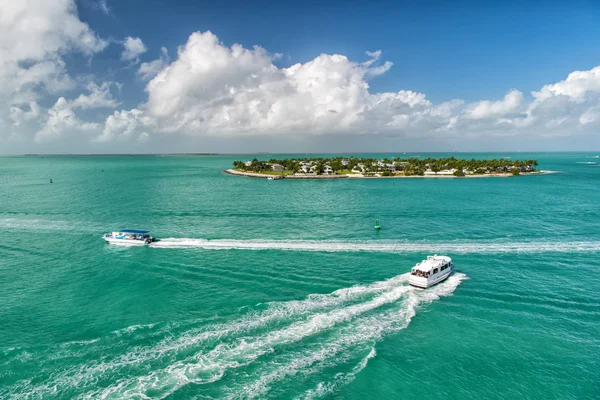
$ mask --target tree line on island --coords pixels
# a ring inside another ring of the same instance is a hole
[[[261,161],[255,158],[250,161],[233,161],[233,168],[239,171],[268,174],[325,175],[335,175],[358,174],[377,176],[386,176],[403,175],[407,176],[440,175],[452,175],[456,176],[498,174],[517,174],[535,172],[538,165],[537,160],[519,160],[497,159],[482,160],[470,159],[458,159],[454,157],[444,158],[386,158],[379,159],[375,158],[340,157],[328,158],[316,157],[314,158],[299,158],[271,159],[267,161]]]

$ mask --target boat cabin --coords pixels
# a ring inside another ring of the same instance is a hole
[[[145,230],[135,230],[125,229],[127,230],[122,230],[118,232],[112,232],[111,236],[116,239],[135,240],[143,240],[149,237],[149,231]]]
[[[440,282],[448,277],[453,270],[453,265],[450,257],[433,255],[435,256],[428,256],[427,259],[415,265],[411,270],[409,280],[410,285],[426,288]]]
[[[141,230],[125,229],[120,231],[116,232],[107,233],[104,237],[105,240],[110,243],[118,243],[141,244],[148,244],[152,242],[156,241],[156,239],[150,236],[148,230]]]

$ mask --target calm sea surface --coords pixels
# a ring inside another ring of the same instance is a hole
[[[454,179],[356,179],[312,181],[271,181],[231,176],[221,172],[237,159],[247,160],[252,156],[38,157],[0,157],[0,398],[179,398],[510,399],[600,399],[600,160],[597,153],[461,154],[457,157],[539,159],[540,168],[557,172],[549,175],[506,178]],[[425,291],[408,288],[405,275],[416,262],[434,253],[451,255],[458,271],[446,282]],[[152,247],[135,248],[107,245],[100,235],[123,228],[147,229],[163,240]],[[376,218],[381,221],[382,231],[372,229]]]

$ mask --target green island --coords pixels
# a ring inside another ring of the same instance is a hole
[[[332,158],[315,157],[317,158],[299,158],[271,159],[267,161],[261,161],[256,159],[245,161],[233,161],[233,168],[224,171],[231,174],[275,179],[288,178],[304,179],[369,177],[459,177],[508,176],[542,173],[536,169],[538,165],[537,160],[481,159],[458,159],[454,157],[444,158],[381,158],[336,157]]]

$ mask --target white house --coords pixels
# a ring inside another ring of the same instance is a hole
[[[325,165],[323,170],[323,174],[326,175],[330,175],[334,174],[334,172],[332,168],[329,165]]]
[[[285,170],[285,167],[279,164],[271,164],[271,167],[272,171],[279,172],[281,172]]]
[[[363,173],[369,169],[365,168],[365,165],[361,163],[358,163],[357,166],[352,169],[352,172],[359,173]]]
[[[252,163],[252,161],[247,161],[243,164],[247,167],[250,167]]]
[[[312,166],[302,165],[296,174],[301,175],[312,175],[316,174],[316,170],[314,166]]]

